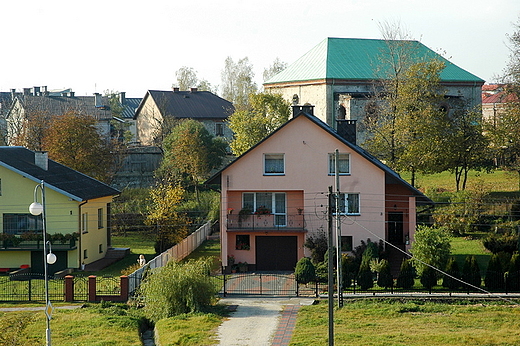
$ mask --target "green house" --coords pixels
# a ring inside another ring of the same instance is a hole
[[[417,62],[427,59],[439,59],[445,63],[445,67],[441,74],[441,82],[447,91],[447,99],[463,99],[469,107],[476,107],[481,105],[481,90],[484,80],[457,66],[420,42],[416,41],[398,40],[392,41],[376,39],[327,38],[263,84],[266,91],[280,94],[291,103],[301,105],[308,103],[315,106],[315,113],[323,116],[319,118],[335,129],[337,119],[358,120],[358,136],[363,139],[362,121],[373,109],[374,104],[370,99],[376,87],[375,81],[389,79],[392,74],[390,59],[399,59]],[[443,106],[450,108],[449,104]]]
[[[43,182],[45,199],[45,224],[52,251],[57,257],[57,262],[49,267],[49,272],[53,273],[68,268],[78,268],[103,258],[110,247],[110,204],[119,191],[103,183],[49,159],[46,152],[35,152],[22,147],[0,147],[0,270],[5,271],[28,266],[33,273],[43,273],[43,220],[42,215],[35,216],[29,213],[29,205],[34,201],[42,203],[42,189],[36,187]]]

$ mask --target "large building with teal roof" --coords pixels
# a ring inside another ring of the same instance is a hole
[[[481,90],[484,80],[457,66],[418,41],[391,41],[380,39],[327,38],[321,42],[285,69],[264,83],[264,87],[266,91],[282,94],[284,98],[293,103],[303,104],[309,103],[315,106],[315,114],[321,115],[322,120],[334,128],[337,119],[350,119],[358,121],[358,133],[363,137],[363,120],[374,104],[369,97],[374,95],[377,85],[376,81],[387,79],[392,75],[390,57],[399,55],[402,60],[417,62],[429,59],[438,59],[445,63],[445,67],[440,76],[441,82],[447,91],[447,99],[462,99],[468,107],[477,107],[481,105]],[[449,108],[449,104],[444,105]]]

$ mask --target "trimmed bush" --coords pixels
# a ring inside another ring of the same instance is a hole
[[[384,259],[380,261],[379,273],[378,271],[377,285],[380,287],[388,288],[393,286],[393,276],[392,278],[389,262],[385,259]]]
[[[372,271],[371,270],[368,262],[363,262],[360,268],[358,276],[358,283],[361,289],[362,290],[366,290],[372,288],[374,284]]]
[[[436,270],[430,267],[426,267],[423,271],[420,278],[420,281],[424,288],[425,288],[431,291],[432,287],[434,287],[437,283],[437,274]]]
[[[399,276],[398,276],[396,284],[397,287],[405,289],[409,289],[413,287],[414,286],[415,272],[410,259],[404,259],[401,265]]]
[[[485,279],[484,278],[485,287],[490,290],[500,290],[504,288],[504,272],[501,263],[500,258],[497,254],[493,254],[489,262],[487,267]]]
[[[519,291],[520,289],[520,255],[516,253],[511,258],[506,277],[507,287],[509,291]]]
[[[298,283],[306,284],[312,281],[316,281],[316,273],[315,268],[310,259],[306,257],[303,257],[297,262],[295,270],[295,277]]]
[[[498,234],[492,233],[485,237],[482,241],[485,248],[494,254],[502,252],[510,253],[511,254],[518,250],[519,235],[513,234]]]
[[[455,259],[454,257],[450,257],[446,269],[446,273],[450,275],[451,276],[444,275],[442,286],[453,290],[457,289],[461,287],[461,282],[453,278],[456,278],[461,279],[461,273],[458,264]]]
[[[479,266],[474,255],[466,256],[462,271],[462,280],[467,283],[473,286],[477,287],[481,287],[481,275]]]

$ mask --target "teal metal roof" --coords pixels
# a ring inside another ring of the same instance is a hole
[[[326,79],[343,79],[368,80],[381,79],[388,75],[383,69],[385,65],[384,61],[385,57],[389,57],[390,50],[402,48],[405,54],[412,54],[414,60],[418,60],[436,58],[444,62],[446,66],[441,75],[441,80],[447,82],[451,81],[484,83],[483,80],[450,62],[418,41],[390,41],[375,39],[327,38],[321,42],[283,71],[269,79],[265,84]]]

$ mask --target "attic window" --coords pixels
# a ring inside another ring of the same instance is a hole
[[[267,175],[283,175],[284,173],[284,155],[283,153],[281,154],[264,154],[264,174]]]

